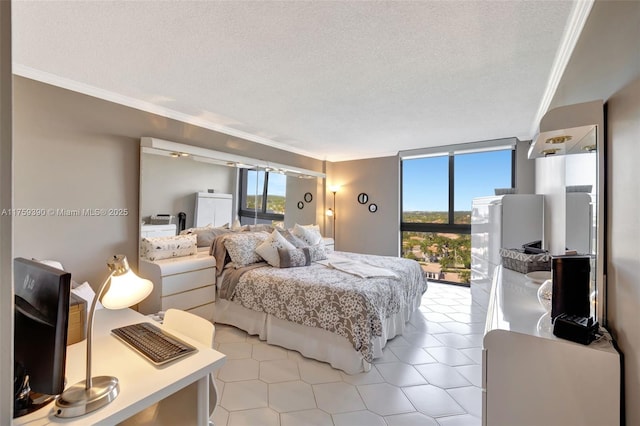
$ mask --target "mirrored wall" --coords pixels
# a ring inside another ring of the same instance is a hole
[[[324,174],[319,172],[259,160],[152,138],[142,138],[140,160],[140,212],[141,236],[145,236],[145,230],[162,228],[157,226],[165,223],[176,224],[174,233],[195,226],[198,202],[224,199],[224,212],[213,226],[220,226],[228,222],[230,226],[237,219],[242,219],[242,224],[271,223],[258,215],[264,196],[266,211],[283,219],[272,223],[291,227],[296,223],[305,224],[319,223],[323,222],[324,202]],[[269,192],[265,193],[263,182],[268,175]],[[151,236],[170,235],[171,229],[168,233],[152,234]]]

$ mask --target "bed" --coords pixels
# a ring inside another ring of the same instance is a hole
[[[427,287],[427,281],[419,264],[412,260],[393,257],[340,252],[326,252],[320,241],[297,241],[291,246],[282,247],[282,235],[275,231],[231,233],[214,238],[210,251],[215,258],[218,275],[216,282],[217,292],[214,322],[235,326],[272,344],[298,351],[304,356],[326,362],[350,375],[368,371],[374,359],[380,357],[387,340],[403,333],[412,313],[420,306],[421,298]],[[267,245],[269,252],[262,250]]]

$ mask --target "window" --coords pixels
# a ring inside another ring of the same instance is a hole
[[[253,224],[257,217],[257,223],[266,223],[283,222],[284,220],[286,193],[286,175],[282,174],[269,172],[261,169],[242,169],[240,176],[240,209],[239,216],[242,224]]]
[[[401,153],[402,185],[402,256],[419,260],[429,279],[459,283],[468,283],[470,278],[471,248],[471,215],[473,198],[494,195],[494,188],[511,188],[514,184],[515,139],[504,140],[458,146],[424,150]]]

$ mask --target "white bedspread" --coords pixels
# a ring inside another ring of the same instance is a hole
[[[363,278],[387,277],[399,279],[398,275],[394,272],[388,269],[375,266],[356,260],[333,254],[327,259],[318,261],[316,262],[331,268],[335,269]]]

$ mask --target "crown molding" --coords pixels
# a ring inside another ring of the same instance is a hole
[[[14,62],[12,66],[13,74],[97,98],[168,118],[173,119],[196,126],[278,149],[323,161],[327,160],[313,153],[286,145],[261,136],[224,126],[202,118],[174,110],[145,101],[120,94],[94,86],[63,77]]]
[[[593,6],[595,0],[575,0],[574,7],[567,21],[567,25],[553,63],[548,81],[542,98],[534,119],[530,132],[530,138],[537,134],[540,121],[548,109],[559,85],[560,81],[562,77]]]

